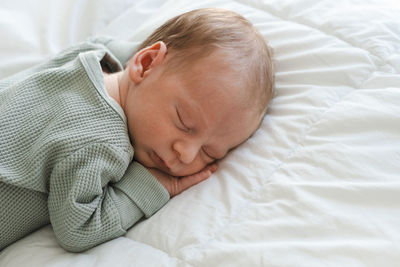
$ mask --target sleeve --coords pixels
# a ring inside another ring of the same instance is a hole
[[[110,145],[102,144],[93,144],[78,150],[54,166],[50,179],[48,205],[50,220],[58,242],[65,249],[72,252],[80,252],[125,234],[127,229],[144,216],[149,217],[162,207],[169,199],[169,195],[165,188],[149,173],[145,167],[136,162],[132,162],[126,170],[126,161],[121,156],[121,152]]]

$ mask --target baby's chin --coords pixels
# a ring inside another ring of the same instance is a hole
[[[188,170],[176,171],[176,172],[172,170],[165,169],[161,169],[157,168],[159,170],[163,172],[172,176],[179,177],[188,176],[196,173],[199,171],[192,171]]]
[[[201,169],[196,170],[184,169],[175,171],[170,169],[164,168],[160,168],[156,166],[152,168],[154,168],[169,175],[176,177],[180,177],[192,175],[200,171]]]

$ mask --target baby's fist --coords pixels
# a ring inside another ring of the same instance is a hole
[[[205,167],[203,170],[202,170],[194,174],[186,176],[180,177],[175,177],[160,171],[160,170],[153,168],[148,168],[151,174],[156,177],[156,178],[166,189],[169,193],[171,198],[172,197],[179,194],[192,186],[201,182],[205,180],[211,176],[211,174],[217,170],[218,166],[215,163]]]

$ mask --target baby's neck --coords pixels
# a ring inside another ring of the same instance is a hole
[[[111,97],[122,107],[121,100],[119,89],[119,84],[121,72],[111,73],[112,74],[104,72],[103,71],[104,83],[105,87],[108,94]]]

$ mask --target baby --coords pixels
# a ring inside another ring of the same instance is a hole
[[[183,14],[171,19],[154,31],[135,52],[131,43],[103,38],[96,38],[68,49],[45,63],[0,81],[0,250],[41,226],[51,223],[59,244],[68,251],[79,252],[122,235],[142,217],[148,218],[163,206],[171,197],[208,178],[217,168],[216,161],[250,137],[259,126],[272,96],[273,72],[269,49],[262,37],[248,21],[236,13],[220,9],[200,9]]]

